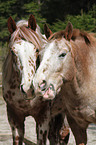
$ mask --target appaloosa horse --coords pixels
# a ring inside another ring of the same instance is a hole
[[[3,65],[3,77],[2,82],[3,88],[2,86],[3,92],[3,96],[6,103],[7,109],[8,120],[12,130],[13,144],[14,145],[18,145],[16,144],[22,145],[23,140],[24,136],[24,130],[25,132],[24,125],[25,117],[29,116],[29,115],[33,116],[36,121],[38,127],[37,132],[37,144],[44,145],[46,144],[46,140],[48,135],[48,130],[47,132],[46,128],[49,128],[50,112],[50,110],[49,101],[45,101],[38,97],[34,98],[34,96],[32,96],[33,88],[30,88],[34,75],[38,66],[39,65],[36,66],[38,59],[38,51],[41,51],[46,43],[47,43],[47,41],[42,35],[39,28],[33,15],[31,15],[28,21],[22,20],[20,21],[16,24],[13,19],[9,16],[8,23],[8,29],[11,34],[11,36],[9,42],[9,51]],[[59,139],[60,138],[55,136],[58,134],[59,136],[59,132],[57,132],[56,128],[54,133],[54,128],[53,130],[55,137]],[[54,136],[51,136],[52,133],[49,133],[49,138],[50,140],[54,139]],[[58,131],[63,123],[62,117],[58,117],[61,118],[61,123],[59,126]],[[16,129],[17,131],[19,136],[17,139],[16,134]],[[44,122],[42,121],[47,122],[47,127]]]
[[[3,76],[2,83],[3,95],[4,99],[6,102],[8,119],[12,130],[13,142],[14,145],[16,144],[16,139],[15,141],[16,135],[16,129],[17,129],[19,136],[18,141],[19,139],[19,145],[21,145],[24,137],[24,123],[25,117],[29,116],[30,115],[34,117],[36,119],[35,115],[36,113],[37,117],[40,112],[38,105],[35,107],[36,103],[39,104],[38,100],[35,104],[35,101],[29,100],[30,96],[32,100],[32,88],[30,88],[31,83],[33,79],[33,77],[36,71],[36,63],[38,55],[38,50],[40,50],[43,45],[43,43],[45,44],[47,42],[44,38],[43,39],[38,26],[36,25],[35,20],[33,15],[31,15],[28,21],[22,20],[15,24],[14,20],[10,17],[9,16],[8,23],[8,29],[11,34],[11,36],[9,42],[9,51],[3,65]],[[46,42],[43,42],[44,39]]]
[[[46,100],[53,99],[57,100],[59,108],[59,110],[58,111],[56,104],[56,100],[53,104],[51,110],[51,116],[55,110],[56,114],[58,112],[56,111],[63,112],[63,111],[66,113],[69,124],[72,130],[75,137],[76,143],[77,145],[80,144],[87,144],[87,135],[86,130],[89,124],[92,123],[96,123],[96,60],[96,38],[94,37],[89,33],[78,30],[77,29],[73,30],[73,27],[71,23],[69,23],[67,34],[65,31],[60,31],[54,34],[50,37],[49,41],[44,49],[46,51],[44,51],[40,65],[37,71],[33,80],[33,84],[36,96],[37,96]],[[55,108],[53,112],[53,110],[54,106]]]

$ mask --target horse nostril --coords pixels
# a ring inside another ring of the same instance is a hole
[[[50,84],[49,88],[51,88],[49,89],[54,91],[55,90],[53,84]]]
[[[23,85],[21,85],[21,90],[25,95],[26,93],[23,88]]]
[[[47,83],[46,82],[44,79],[40,84],[39,86],[42,92],[43,91],[47,88],[46,87]]]
[[[46,84],[46,80],[43,80],[42,83]]]

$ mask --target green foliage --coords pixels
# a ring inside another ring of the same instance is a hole
[[[6,16],[7,14],[7,16],[12,14],[12,8],[16,2],[16,0],[12,1],[14,0],[10,0],[8,1],[6,0],[0,3],[0,11],[1,15]]]
[[[1,3],[0,4],[0,15],[1,13],[0,18],[0,38],[2,38],[6,36],[8,36],[7,25],[7,20],[10,15],[12,15],[14,19],[16,16],[16,14],[13,14],[12,9],[14,8],[16,1],[16,0],[13,1],[13,0],[8,1],[6,0]]]
[[[77,15],[75,16],[71,15],[67,15],[65,19],[65,21],[58,20],[56,23],[53,23],[52,27],[51,27],[54,33],[55,32],[59,30],[65,29],[66,26],[69,20],[72,24],[74,29],[75,28],[83,30],[92,32],[96,32],[96,17],[94,17],[94,12],[92,10],[90,11],[86,14],[86,13],[81,14],[83,15]]]
[[[24,4],[23,8],[27,11],[25,12],[32,13],[34,14],[32,15],[38,16],[36,15],[40,13],[39,12],[40,6],[35,2],[29,2],[31,3]]]
[[[29,16],[28,14],[33,14],[35,18],[37,23],[40,27],[43,32],[43,26],[46,21],[46,19],[42,17],[40,11],[40,6],[42,6],[37,4],[39,3],[35,2],[29,2],[31,3],[24,4],[23,8],[27,13],[26,17],[28,20]]]
[[[96,18],[96,5],[94,4],[88,13],[90,14],[88,15],[90,15],[94,18]]]
[[[90,31],[94,31],[95,27],[95,23],[94,23],[96,19],[91,16],[92,15],[87,14],[84,14],[82,15],[73,16],[69,15],[67,16],[65,21],[69,22],[67,21],[69,21],[73,24],[74,28],[83,29],[81,30]]]
[[[46,18],[47,19],[47,23],[52,24],[58,19],[62,21],[66,19],[64,18],[68,15],[80,15],[82,8],[84,12],[88,12],[90,8],[91,8],[93,4],[96,4],[96,0],[79,0],[81,1],[75,0],[66,0],[68,1],[64,0],[41,0],[42,2],[41,8],[41,12],[42,16]]]
[[[49,28],[53,31],[51,32],[55,32],[65,29],[66,25],[67,25],[64,21],[58,20],[56,20],[58,21],[52,24],[54,25],[49,25]]]

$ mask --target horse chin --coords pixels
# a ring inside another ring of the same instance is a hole
[[[27,99],[31,99],[31,100],[35,98],[37,96],[35,96],[33,88],[31,88],[27,91],[26,95],[27,93]]]
[[[61,87],[60,86],[57,90],[53,89],[53,87],[50,88],[50,86],[45,93],[44,95],[43,93],[43,98],[46,100],[53,100],[57,94],[61,91]]]
[[[33,88],[29,88],[28,86],[28,89],[24,89],[24,85],[21,85],[20,90],[21,88],[22,93],[25,94],[26,98],[27,101],[27,99],[31,99],[31,100],[35,98],[36,97],[34,91],[34,89]],[[27,88],[27,87],[26,86],[26,88]]]
[[[45,93],[45,95],[43,97],[44,100],[53,100],[55,97],[55,95],[49,95]]]

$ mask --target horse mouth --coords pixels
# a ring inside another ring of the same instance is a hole
[[[53,100],[55,97],[55,90],[53,85],[51,83],[48,89],[47,87],[45,94],[44,92],[43,98],[46,100]]]
[[[55,97],[56,92],[53,84],[49,84],[49,86],[47,86],[47,84],[45,80],[44,80],[40,83],[39,83],[37,88],[34,87],[35,93],[36,96],[44,98],[42,99],[44,100],[53,100]]]

